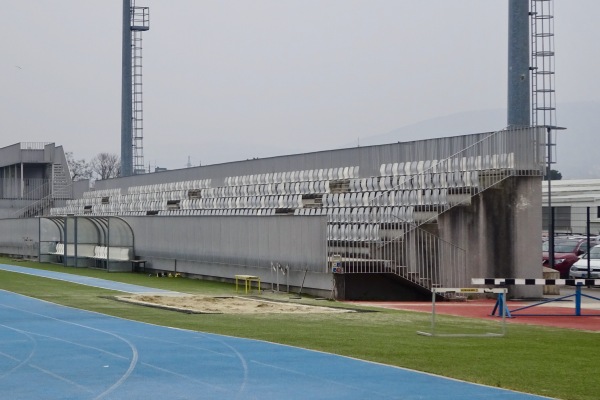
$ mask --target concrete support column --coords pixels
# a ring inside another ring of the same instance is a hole
[[[542,278],[541,243],[541,177],[512,177],[474,197],[470,206],[458,206],[439,217],[441,238],[466,250],[466,270],[470,274],[469,278]],[[542,294],[542,286],[514,286],[509,288],[509,298],[540,298]]]

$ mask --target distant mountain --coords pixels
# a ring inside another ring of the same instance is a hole
[[[561,172],[564,179],[579,179],[600,178],[600,101],[557,104],[557,117],[558,125],[568,129],[557,133],[557,143],[556,156],[557,162],[552,168]],[[387,133],[359,139],[361,146],[444,137],[483,132],[491,132],[506,127],[506,109],[494,109],[459,113],[427,120],[397,129]],[[356,143],[347,145],[352,148]]]

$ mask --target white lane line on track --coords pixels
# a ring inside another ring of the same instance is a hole
[[[65,382],[74,386],[84,391],[89,393],[93,393],[93,390],[88,387],[79,384],[71,380],[52,372],[52,371],[46,369],[38,366],[34,364],[29,364],[30,367],[46,374],[58,380]]]
[[[25,359],[21,360],[17,359],[17,358],[5,353],[0,353],[4,356],[17,362],[19,364],[12,368],[1,375],[0,374],[0,379],[2,379],[8,375],[9,375],[18,369],[28,364],[31,359],[34,355],[37,348],[37,341],[31,336],[27,333],[14,328],[10,327],[6,325],[0,325],[1,326],[7,329],[12,330],[21,334],[28,338],[28,342],[32,342],[32,347],[29,354]]]
[[[235,353],[239,360],[242,366],[243,370],[243,379],[240,385],[238,392],[238,396],[242,394],[245,390],[248,380],[248,372],[249,372],[247,363],[245,357],[234,347],[230,345],[223,340],[215,337],[208,337],[208,339],[220,343],[230,349]]]
[[[214,385],[208,382],[197,379],[188,375],[182,374],[172,370],[160,367],[156,365],[144,362],[141,362],[141,364],[159,371],[173,375],[178,377],[183,378],[196,383],[204,385],[213,389],[221,391],[227,393],[232,393],[232,390],[222,386]]]
[[[21,367],[26,366],[39,371],[52,377],[56,379],[67,383],[87,392],[93,392],[90,389],[62,376],[61,376],[30,362],[34,355],[37,348],[37,341],[33,336],[35,334],[5,325],[0,325],[1,326],[6,328],[17,332],[29,338],[34,345],[31,352],[25,359],[21,360],[15,357],[5,353],[0,353],[2,355],[19,363],[19,364],[8,371],[0,377],[3,378]]]
[[[269,367],[275,369],[279,371],[284,371],[287,373],[293,374],[310,378],[311,381],[315,380],[319,380],[329,384],[334,385],[341,386],[350,389],[361,391],[366,391],[362,386],[343,384],[338,381],[327,379],[321,376],[307,373],[295,370],[261,362],[253,360],[251,362],[262,366]],[[368,398],[379,398],[377,399],[387,398],[396,399],[398,395],[391,396],[388,394],[370,390],[368,393],[374,396]]]
[[[225,357],[232,358],[238,357],[234,354],[229,354],[211,349],[204,346],[194,345],[182,343],[177,341],[161,339],[140,335],[132,334],[128,337],[132,337],[145,340],[146,341],[151,341],[163,344],[172,345],[178,346],[195,350],[200,350]],[[199,337],[194,339],[208,339],[209,337],[198,332]]]
[[[122,376],[103,392],[94,398],[99,400],[109,394],[121,385],[132,373],[138,361],[138,351],[134,344],[129,341],[125,338],[121,336],[111,332],[77,323],[63,320],[61,319],[38,313],[28,310],[21,309],[3,304],[2,307],[11,309],[32,315],[33,315],[69,325],[76,326],[82,328],[87,329],[112,336],[122,341],[128,345],[131,350],[131,360],[128,368]],[[72,342],[75,346],[78,343]],[[53,338],[57,340],[59,338]]]

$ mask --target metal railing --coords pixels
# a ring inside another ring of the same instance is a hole
[[[42,185],[36,186],[34,190],[26,194],[22,199],[34,201],[31,203],[15,211],[13,215],[18,218],[23,218],[46,215],[49,215],[52,207],[54,207],[55,199],[64,199],[67,197],[72,198],[73,188],[73,184],[72,182],[65,186],[61,187],[60,193],[53,193],[52,180],[42,180],[45,181]]]
[[[468,284],[466,269],[466,251],[455,244],[445,241],[437,235],[437,217],[455,206],[470,204],[472,197],[496,185],[511,176],[538,176],[542,174],[544,137],[543,132],[534,128],[497,131],[442,160],[424,160],[393,164],[383,169],[390,174],[380,177],[372,185],[382,188],[389,188],[370,201],[370,206],[378,212],[368,215],[363,223],[372,224],[366,230],[377,230],[371,234],[360,232],[360,224],[338,224],[329,217],[330,240],[328,250],[330,261],[334,259],[347,273],[393,273],[429,290],[434,287],[458,287]]]
[[[355,241],[354,238],[342,238],[342,240],[329,240],[328,245],[329,261],[331,265],[339,266],[344,273],[388,273],[397,275],[416,285],[429,290],[433,287],[459,287],[467,284],[466,262],[465,264],[466,250],[447,242],[432,233],[420,228],[415,228],[410,236],[404,236],[391,240],[372,238],[368,240]],[[393,229],[400,230],[410,228],[407,223],[396,223]]]
[[[505,130],[495,132],[447,158],[440,160],[427,160],[409,164],[403,168],[412,174],[398,176],[398,183],[391,181],[392,188],[370,201],[372,206],[381,206],[386,193],[414,191],[413,196],[415,204],[411,213],[403,217],[393,216],[396,218],[411,225],[413,229],[436,220],[440,214],[460,205],[470,204],[472,197],[496,185],[509,177],[516,176],[541,176],[543,172],[545,137],[542,130],[532,128]]]
[[[22,150],[44,150],[46,145],[50,144],[52,142],[21,142],[19,143],[21,151]]]
[[[50,180],[46,179],[23,179],[23,180],[15,178],[0,178],[0,198],[5,199],[32,200],[37,200],[41,199],[49,194],[51,190],[51,186],[49,184]]]

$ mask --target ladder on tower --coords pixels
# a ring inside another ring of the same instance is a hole
[[[142,32],[149,30],[149,7],[136,7],[133,1],[130,14],[131,18],[130,28],[132,33],[131,37],[132,55],[132,133],[133,159],[133,174],[141,174],[145,172],[143,149],[143,102],[142,67],[143,62],[142,49]]]
[[[549,128],[549,137],[547,142],[546,163],[551,164],[556,162],[556,142],[555,138],[557,125],[556,120],[555,73],[554,22],[554,7],[553,0],[531,0],[530,6],[531,38],[531,97],[532,109],[531,121],[533,126],[545,126]]]

